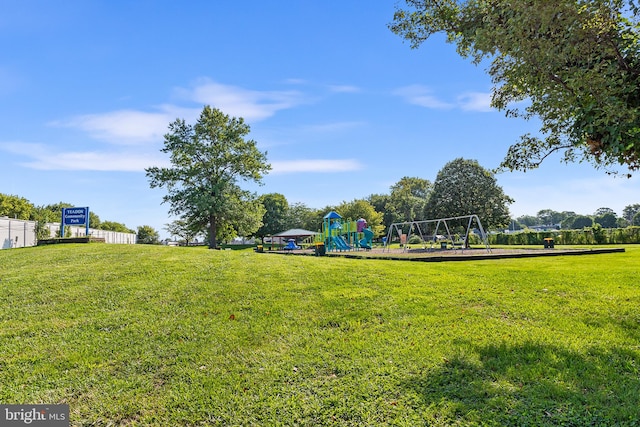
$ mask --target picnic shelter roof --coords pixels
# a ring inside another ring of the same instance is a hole
[[[290,237],[292,238],[301,237],[305,237],[314,235],[319,234],[319,233],[303,229],[290,229],[273,235],[272,237],[279,237],[286,238]]]

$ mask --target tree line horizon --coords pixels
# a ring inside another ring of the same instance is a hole
[[[428,203],[434,192],[435,184],[426,179],[406,176],[391,186],[389,194],[371,194],[362,198],[320,208],[310,207],[300,202],[290,204],[285,195],[278,193],[267,193],[256,196],[256,200],[264,209],[259,228],[245,237],[264,238],[292,228],[299,228],[317,231],[321,228],[322,217],[331,210],[335,211],[345,218],[354,219],[365,218],[377,237],[384,235],[392,223],[432,219],[462,215],[460,210],[453,210],[456,206]],[[604,228],[623,228],[629,226],[640,226],[640,203],[626,205],[620,217],[612,208],[602,207],[591,214],[543,209],[532,215],[525,214],[518,217],[502,216],[493,221],[486,221],[480,212],[481,219],[487,228],[495,231],[506,230],[517,231],[539,226],[549,228],[580,229],[598,224]],[[59,222],[61,208],[72,207],[70,203],[61,202],[42,206],[35,206],[24,197],[0,193],[0,216],[46,223]],[[445,191],[458,195],[463,194],[465,185],[462,176],[474,182],[478,176],[468,173],[459,173],[466,168],[492,178],[491,173],[472,160],[457,159],[448,163],[438,174],[441,183],[452,175],[457,176],[458,182],[446,181],[450,187],[437,189],[435,200],[450,200]],[[113,221],[102,221],[96,212],[90,211],[91,228],[137,234],[141,243],[159,243],[159,232],[149,225],[138,226],[137,231],[129,228],[125,224]],[[165,230],[184,241],[189,242],[203,234],[181,219],[166,224]],[[476,197],[481,192],[485,192],[482,200],[502,200],[504,209],[510,200],[494,182],[495,188],[484,185],[466,187],[471,197]],[[227,233],[221,235],[221,240],[226,241],[239,236],[231,226],[226,228]],[[466,206],[477,211],[480,209],[476,203]],[[491,198],[492,192],[504,198]],[[39,238],[49,237],[39,234]]]

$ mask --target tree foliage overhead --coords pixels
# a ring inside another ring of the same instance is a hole
[[[512,116],[540,118],[542,138],[524,134],[520,141],[511,146],[501,166],[511,170],[527,170],[537,167],[551,153],[562,152],[564,161],[589,161],[597,167],[609,168],[616,165],[623,165],[631,171],[640,170],[640,39],[638,19],[639,12],[637,0],[405,0],[410,9],[397,9],[390,29],[411,43],[414,49],[435,33],[444,33],[450,43],[456,44],[458,53],[477,64],[487,59],[492,60],[487,72],[494,83],[492,105]],[[518,108],[520,101],[527,101],[523,110]]]
[[[146,169],[151,187],[166,187],[168,194],[163,198],[163,202],[169,203],[171,213],[208,229],[209,247],[216,248],[219,228],[228,237],[234,230],[248,236],[260,227],[264,210],[253,195],[239,187],[238,180],[250,181],[261,183],[262,177],[271,168],[266,159],[266,154],[258,150],[255,141],[245,139],[251,129],[242,118],[232,118],[217,109],[205,106],[195,125],[190,125],[180,118],[169,125],[169,132],[165,136],[164,147],[161,151],[170,155],[171,167],[153,167]]]
[[[510,221],[508,205],[513,203],[513,199],[507,196],[497,182],[492,173],[480,166],[477,161],[458,158],[446,164],[438,173],[426,209],[428,219],[448,218],[458,216],[477,215],[486,228],[499,228],[507,226]]]

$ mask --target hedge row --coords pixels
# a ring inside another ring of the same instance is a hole
[[[587,227],[581,230],[563,230],[539,232],[531,231],[526,231],[508,234],[504,233],[494,234],[489,235],[489,243],[493,245],[544,245],[544,238],[553,238],[555,244],[565,245],[598,244],[640,244],[640,227],[634,226],[623,228],[618,228],[606,229],[596,225],[593,227]]]

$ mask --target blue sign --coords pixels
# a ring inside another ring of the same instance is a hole
[[[89,207],[73,207],[71,208],[63,208],[62,210],[61,231],[60,235],[64,237],[64,226],[70,226],[74,225],[76,226],[85,224],[85,233],[88,237],[89,233]]]
[[[72,208],[63,208],[62,216],[64,225],[83,225],[87,223],[88,219],[88,207],[74,207]]]

